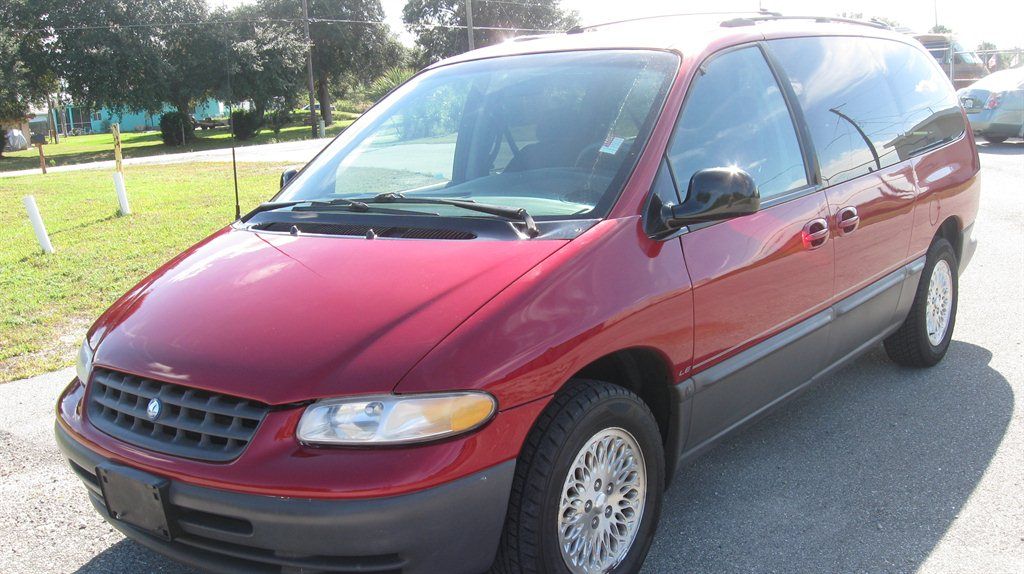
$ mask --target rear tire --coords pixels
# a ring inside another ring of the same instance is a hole
[[[1007,140],[1008,138],[1004,136],[982,136],[982,139],[991,144],[1001,144]]]
[[[929,367],[935,365],[943,358],[949,347],[956,319],[958,292],[957,260],[951,244],[943,237],[934,241],[929,249],[925,265],[910,312],[900,329],[885,340],[884,347],[889,357],[898,364],[910,367]]]
[[[647,555],[659,519],[664,486],[664,455],[660,431],[649,408],[637,395],[622,387],[599,381],[573,380],[551,400],[527,437],[518,460],[502,540],[492,572],[504,574],[560,574],[605,571],[624,574],[638,571]],[[608,551],[603,567],[591,569],[568,565],[574,555],[572,542],[589,536]],[[616,537],[627,542],[611,542]]]

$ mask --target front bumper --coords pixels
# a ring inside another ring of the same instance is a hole
[[[1021,135],[1022,125],[1022,117],[1019,111],[996,109],[994,110],[981,110],[967,115],[971,128],[976,135],[998,137],[1013,137]]]
[[[494,558],[502,529],[516,461],[510,460],[461,479],[411,494],[380,498],[333,500],[273,497],[210,489],[172,480],[168,490],[168,515],[176,534],[172,542],[155,537],[109,516],[95,470],[98,465],[110,462],[76,441],[58,422],[55,429],[57,443],[76,474],[83,480],[93,504],[104,518],[125,535],[158,552],[195,567],[218,572],[291,572],[429,573],[438,572],[475,574],[487,569]]]

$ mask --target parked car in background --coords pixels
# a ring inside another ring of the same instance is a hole
[[[1024,137],[1024,66],[1013,69],[998,71],[958,91],[958,96],[965,110],[973,132],[989,142],[997,144],[1013,137]]]
[[[321,109],[321,105],[317,102],[314,106],[314,110],[318,113]],[[309,112],[310,107],[308,104],[299,109],[305,112]],[[332,104],[330,107],[330,111],[337,111],[337,107]]]
[[[224,120],[220,120],[210,117],[206,117],[202,120],[196,120],[193,118],[194,126],[204,130],[215,129],[219,127],[224,127],[229,125],[230,119]]]
[[[922,34],[913,36],[923,44],[940,65],[945,75],[950,78],[955,88],[962,88],[988,75],[989,71],[980,57],[972,51],[966,49],[949,34]]]
[[[631,574],[640,571],[657,528],[664,492],[676,469],[880,342],[897,364],[924,368],[940,362],[950,345],[958,307],[958,278],[974,252],[980,161],[955,92],[920,43],[875,25],[759,15],[748,17],[666,17],[575,29],[568,33],[509,41],[436,63],[384,97],[299,172],[285,171],[278,195],[163,265],[117,301],[87,330],[75,377],[57,401],[56,440],[99,514],[128,537],[176,559],[213,571],[308,572]]]

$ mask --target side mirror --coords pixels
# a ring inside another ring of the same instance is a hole
[[[283,171],[280,177],[280,188],[282,189],[298,174],[298,170],[290,168]]]
[[[752,178],[746,171],[736,168],[711,168],[698,171],[691,177],[686,201],[678,205],[664,207],[662,217],[667,226],[674,229],[698,223],[723,220],[755,213],[760,208],[760,195]]]

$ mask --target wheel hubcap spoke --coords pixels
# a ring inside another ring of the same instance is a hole
[[[931,345],[936,346],[941,344],[947,333],[951,317],[953,292],[952,273],[946,260],[940,259],[933,268],[929,282],[926,302],[925,315],[927,335]]]
[[[639,444],[629,432],[619,428],[608,428],[594,435],[579,451],[563,484],[558,525],[561,554],[569,570],[575,574],[592,574],[608,572],[623,560],[634,542],[643,513],[647,485],[645,464]]]

